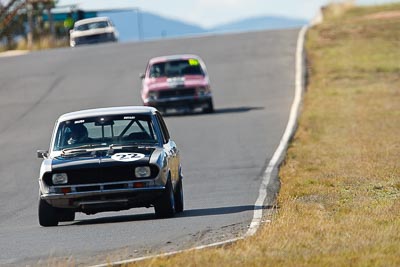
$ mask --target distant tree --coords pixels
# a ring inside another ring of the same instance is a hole
[[[0,39],[6,39],[7,43],[7,49],[13,48],[14,44],[14,36],[15,36],[24,32],[23,20],[23,16],[21,16],[20,11],[25,5],[25,0],[11,0],[6,3],[2,2],[0,12]]]
[[[43,14],[45,10],[49,14],[52,7],[53,8],[58,0],[0,0],[0,40],[6,38],[8,48],[13,48],[15,36],[21,35],[26,36],[24,23],[28,21],[28,12],[32,12],[32,19],[36,22],[31,24],[33,26],[32,31],[32,36],[39,37],[43,32],[44,25],[43,20]],[[53,21],[49,15],[50,20],[49,21],[50,26],[48,31],[52,34],[54,33]],[[33,10],[27,10],[31,8]]]

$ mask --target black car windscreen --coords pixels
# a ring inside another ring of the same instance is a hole
[[[105,146],[113,144],[147,143],[155,144],[158,142],[151,116],[147,115],[116,115],[112,116],[103,116],[83,118],[61,122],[58,126],[53,150],[58,150],[85,145],[98,146]]]

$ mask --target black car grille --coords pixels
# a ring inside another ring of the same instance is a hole
[[[120,167],[113,167],[94,169],[72,170],[66,172],[68,176],[68,184],[82,184],[103,183],[121,181],[129,180],[134,178],[134,168],[131,166],[122,166]]]
[[[135,167],[139,166],[125,165],[127,166],[117,166],[97,168],[85,169],[72,170],[60,171],[60,173],[66,173],[68,177],[68,185],[79,185],[90,184],[107,183],[127,181],[132,180],[136,180],[139,178],[135,177]],[[149,178],[153,178],[157,177],[159,171],[158,167],[154,165],[150,165],[151,175]],[[47,185],[52,186],[52,173],[45,173],[43,180]]]
[[[173,89],[163,90],[159,92],[159,98],[163,98],[180,97],[195,96],[196,91],[195,88],[187,88],[183,89]]]

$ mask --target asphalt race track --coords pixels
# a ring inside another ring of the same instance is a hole
[[[22,56],[0,58],[0,265],[13,266],[71,260],[78,265],[97,264],[112,260],[118,260],[203,245],[236,237],[245,233],[252,219],[254,204],[257,198],[261,181],[260,176],[278,145],[287,123],[294,95],[295,79],[295,53],[298,30],[292,30],[259,32],[135,43],[108,44],[30,53]],[[185,211],[177,217],[169,219],[155,219],[154,209],[132,209],[127,211],[103,213],[92,215],[77,214],[76,221],[55,227],[44,228],[39,226],[37,216],[39,161],[36,157],[36,149],[48,149],[54,123],[57,117],[66,112],[90,108],[127,105],[141,105],[139,73],[143,72],[150,57],[176,53],[194,53],[200,55],[206,62],[211,79],[216,113],[207,115],[193,114],[165,117],[172,137],[181,149],[184,177]],[[274,190],[278,189],[276,178],[271,186]]]

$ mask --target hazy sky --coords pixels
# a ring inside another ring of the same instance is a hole
[[[215,25],[253,16],[272,15],[309,19],[313,18],[320,6],[333,1],[325,0],[59,0],[59,5],[78,4],[80,8],[88,10],[120,8],[133,8],[137,7],[141,10],[158,14],[166,17],[173,18],[188,22],[205,27],[211,27]],[[400,2],[391,0],[358,0],[357,4],[375,4],[393,2]]]

